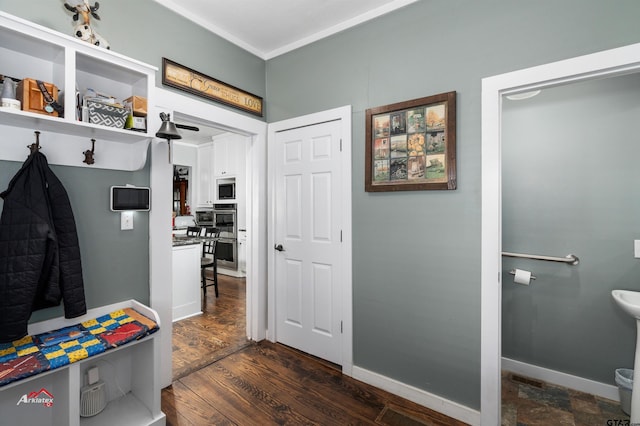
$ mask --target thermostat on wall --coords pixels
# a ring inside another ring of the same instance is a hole
[[[124,186],[112,186],[110,193],[110,205],[111,211],[150,211],[150,188],[146,187]]]

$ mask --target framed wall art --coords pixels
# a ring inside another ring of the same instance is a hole
[[[162,66],[162,84],[208,99],[263,117],[263,99],[260,97],[227,84],[163,57]]]
[[[445,93],[374,108],[366,109],[365,190],[369,192],[418,190],[456,190],[456,91]]]

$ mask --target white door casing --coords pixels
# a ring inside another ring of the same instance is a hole
[[[336,109],[269,125],[269,173],[272,198],[269,243],[269,340],[280,342],[341,365],[345,374],[350,374],[352,366],[351,227],[351,131],[350,106]],[[278,245],[282,245],[282,251],[275,250]]]
[[[267,145],[266,140],[267,124],[259,120],[171,91],[157,88],[155,98],[157,102],[150,114],[149,126],[159,129],[160,121],[157,117],[159,112],[169,112],[172,118],[191,119],[224,129],[249,136],[252,141],[247,151],[246,169],[247,173],[246,189],[247,211],[247,269],[246,332],[248,338],[257,341],[266,338],[267,302],[267,252],[265,243],[267,236],[267,213],[266,160]],[[151,147],[152,163],[151,167],[152,207],[150,214],[150,303],[160,316],[161,347],[160,386],[165,387],[172,383],[171,352],[171,309],[172,305],[171,232],[172,167],[168,160],[166,140],[155,139]]]
[[[482,180],[481,263],[481,424],[486,425],[500,424],[501,402],[501,348],[502,294],[500,273],[502,269],[501,168],[501,129],[502,95],[524,92],[591,79],[616,76],[640,71],[640,43],[486,78],[482,79]]]

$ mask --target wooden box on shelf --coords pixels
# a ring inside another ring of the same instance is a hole
[[[133,115],[137,117],[146,117],[148,108],[147,107],[147,99],[143,97],[137,96],[132,96],[124,100],[125,107],[132,111]]]
[[[16,92],[17,98],[22,102],[22,110],[57,117],[59,113],[54,110],[50,113],[44,110],[47,103],[44,98],[44,96],[35,79],[25,78],[18,84]],[[46,89],[52,97],[54,101],[58,101],[58,89],[54,84],[45,82],[43,83]]]

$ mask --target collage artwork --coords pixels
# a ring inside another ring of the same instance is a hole
[[[446,131],[445,104],[436,104],[423,107],[415,108],[383,114],[375,115],[372,122],[373,129],[373,172],[372,176],[373,184],[434,182],[446,182]]]

